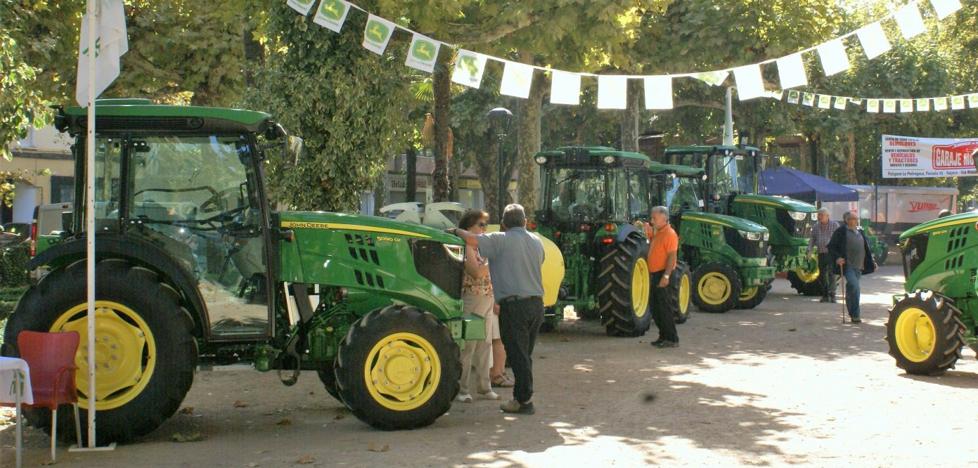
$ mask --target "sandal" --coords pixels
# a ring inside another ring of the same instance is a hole
[[[514,386],[515,382],[507,375],[504,373],[499,375],[492,377],[491,381],[493,386],[504,388],[509,388]]]

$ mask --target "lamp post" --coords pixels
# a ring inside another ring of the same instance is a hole
[[[503,209],[505,205],[504,199],[508,186],[508,177],[505,177],[504,170],[506,166],[505,161],[504,143],[513,116],[512,112],[500,106],[489,111],[486,116],[490,124],[490,128],[494,130],[497,141],[497,179],[498,183],[497,202],[497,216],[501,223]]]

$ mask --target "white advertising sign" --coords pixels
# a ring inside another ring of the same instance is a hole
[[[887,135],[882,136],[882,166],[884,178],[917,178],[963,176],[978,176],[971,155],[978,147],[978,138],[970,139],[955,139],[923,138]]]

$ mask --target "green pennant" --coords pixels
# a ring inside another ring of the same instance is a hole
[[[366,24],[364,34],[363,47],[379,55],[384,53],[396,26],[392,23],[378,16],[370,15]]]

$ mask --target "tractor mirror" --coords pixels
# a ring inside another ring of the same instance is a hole
[[[302,138],[295,136],[288,136],[287,143],[287,156],[294,164],[298,164],[304,150],[304,141]]]

